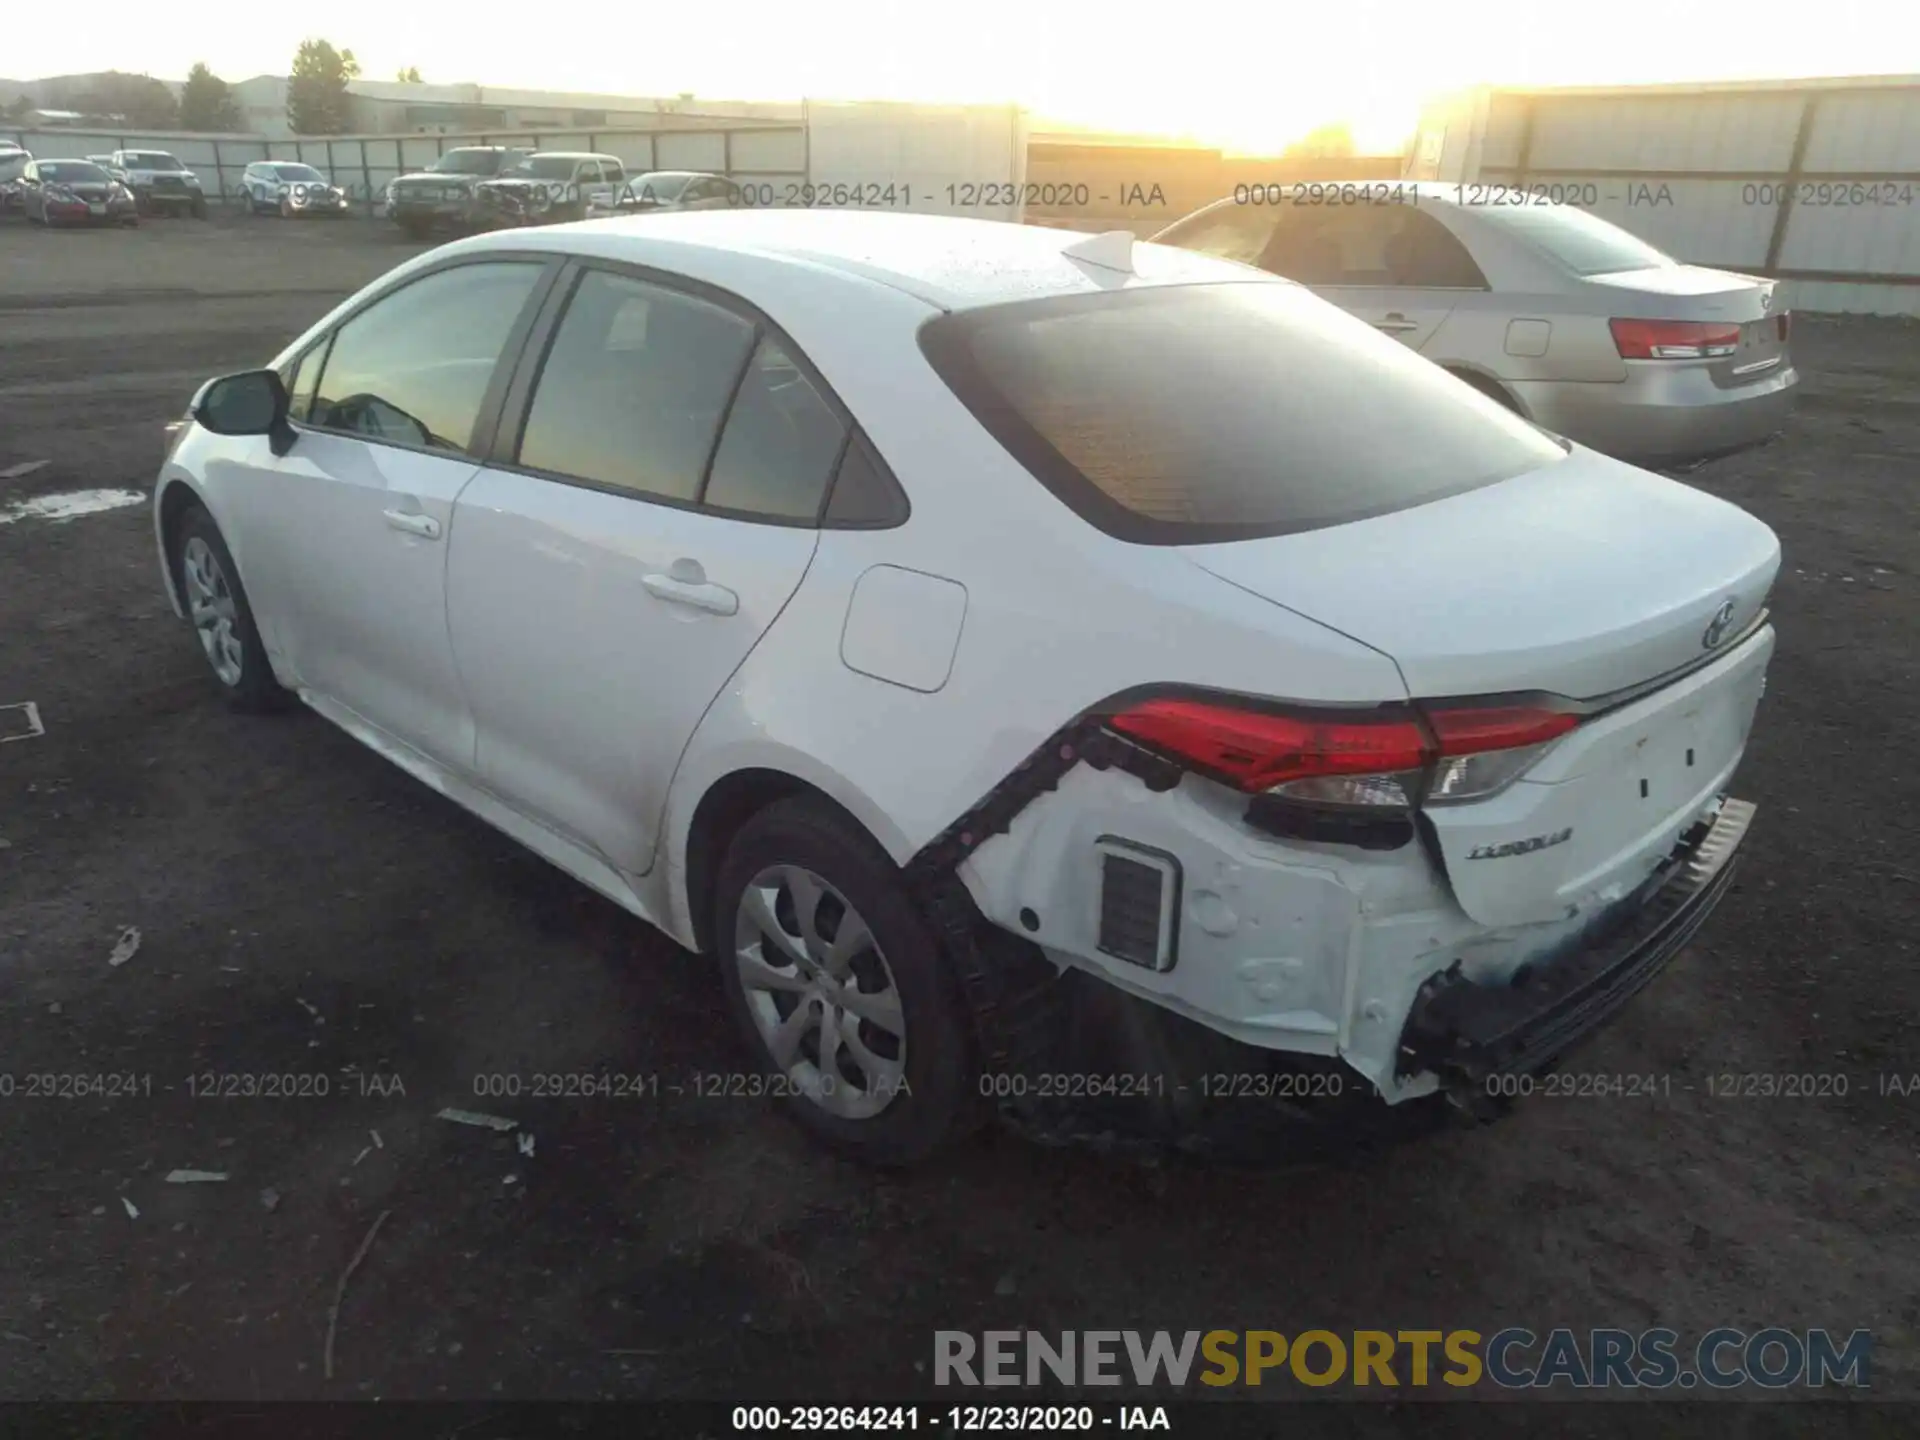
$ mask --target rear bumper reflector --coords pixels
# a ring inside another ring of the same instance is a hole
[[[1651,883],[1643,903],[1603,937],[1536,969],[1518,985],[1481,985],[1465,978],[1457,965],[1425,982],[1415,999],[1400,1041],[1398,1071],[1404,1077],[1433,1070],[1451,1085],[1480,1085],[1491,1075],[1536,1073],[1605,1023],[1660,972],[1696,932],[1725,894],[1737,867],[1738,853],[1756,810],[1753,804],[1728,798],[1713,819],[1689,830]]]
[[[1181,872],[1178,860],[1171,855],[1108,836],[1101,839],[1095,847],[1102,863],[1097,945],[1100,951],[1120,960],[1158,972],[1172,970],[1176,957],[1176,927],[1180,902]]]

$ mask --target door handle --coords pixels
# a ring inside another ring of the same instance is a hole
[[[710,582],[675,579],[671,574],[655,574],[643,575],[642,583],[649,593],[667,602],[726,616],[737,614],[739,607],[739,596],[729,588]]]
[[[430,539],[439,539],[441,532],[440,523],[431,516],[396,510],[387,510],[382,513],[391,528]]]
[[[1419,322],[1412,321],[1399,312],[1390,312],[1381,320],[1375,323],[1375,328],[1391,333],[1399,333],[1419,329]]]

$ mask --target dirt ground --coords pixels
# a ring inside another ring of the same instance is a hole
[[[15,1077],[0,1103],[0,1399],[788,1397],[863,1401],[928,1395],[935,1329],[1672,1327],[1691,1339],[1712,1326],[1871,1328],[1876,1394],[1920,1397],[1920,1093],[1897,1094],[1920,1069],[1916,770],[1920,326],[1803,319],[1795,342],[1807,383],[1784,439],[1688,477],[1773,524],[1787,553],[1774,601],[1780,645],[1739,792],[1761,806],[1742,879],[1699,942],[1577,1062],[1581,1071],[1665,1077],[1656,1098],[1535,1099],[1493,1128],[1463,1128],[1359,1164],[1245,1171],[1047,1151],[994,1132],[909,1177],[880,1177],[822,1155],[761,1101],[673,1096],[666,1085],[738,1063],[715,977],[705,967],[307,713],[260,721],[226,713],[162,595],[146,509],[0,524],[0,704],[35,701],[47,733],[0,747],[0,1075]],[[207,374],[261,362],[339,296],[413,251],[384,226],[228,220],[59,237],[0,224],[0,469],[44,458],[50,465],[0,485],[0,500],[152,483],[165,423]],[[477,1095],[476,1077],[580,1071],[664,1077],[645,1098],[538,1101]],[[194,1079],[218,1071],[328,1076],[325,1098],[196,1098]],[[1715,1098],[1710,1076],[1844,1076],[1844,1098]],[[334,1380],[321,1377],[328,1313],[341,1272],[379,1215],[387,1215],[340,1311]],[[34,1074],[132,1076],[131,1096],[28,1097]],[[445,1105],[513,1115],[538,1146],[432,1118]],[[176,1166],[227,1173],[225,1183],[163,1184]],[[144,938],[123,967],[107,956],[125,926]]]

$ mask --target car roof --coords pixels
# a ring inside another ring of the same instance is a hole
[[[610,160],[618,158],[601,152],[537,151],[529,158],[553,158]]]
[[[671,169],[663,169],[637,173],[632,178],[636,180],[652,178],[723,178],[711,172]]]
[[[822,268],[900,290],[948,311],[1043,297],[1189,283],[1293,283],[1231,262],[1179,249],[1136,241],[1131,248],[1132,272],[1109,269],[1067,253],[1096,237],[1062,229],[942,215],[778,208],[692,212],[610,219],[543,229],[532,242],[526,230],[503,230],[456,243],[466,249],[545,249],[708,274],[720,266],[749,287],[743,294],[753,301],[752,285],[775,289],[801,275]]]

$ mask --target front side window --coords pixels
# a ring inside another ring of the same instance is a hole
[[[922,350],[958,398],[1030,473],[1083,518],[1118,539],[1151,544],[1209,543],[1314,529],[1405,509],[1515,476],[1565,458],[1562,447],[1496,403],[1478,395],[1411,350],[1296,286],[1257,282],[1162,287],[1005,304],[943,317],[922,329]]]
[[[682,293],[604,271],[588,270],[580,278],[545,358],[518,449],[521,466],[602,486],[687,503],[696,500],[723,416],[754,342],[754,327],[729,310]]]
[[[327,353],[328,340],[323,339],[298,357],[284,376],[289,397],[289,418],[304,423],[310,420],[314,395]]]
[[[763,338],[738,387],[702,499],[710,506],[746,514],[795,521],[816,521],[846,435],[845,427],[805,374],[775,341]]]
[[[459,452],[468,448],[489,385],[514,327],[543,270],[537,262],[489,262],[464,265],[427,275],[374,302],[338,329],[312,404],[309,423],[382,441]]]

